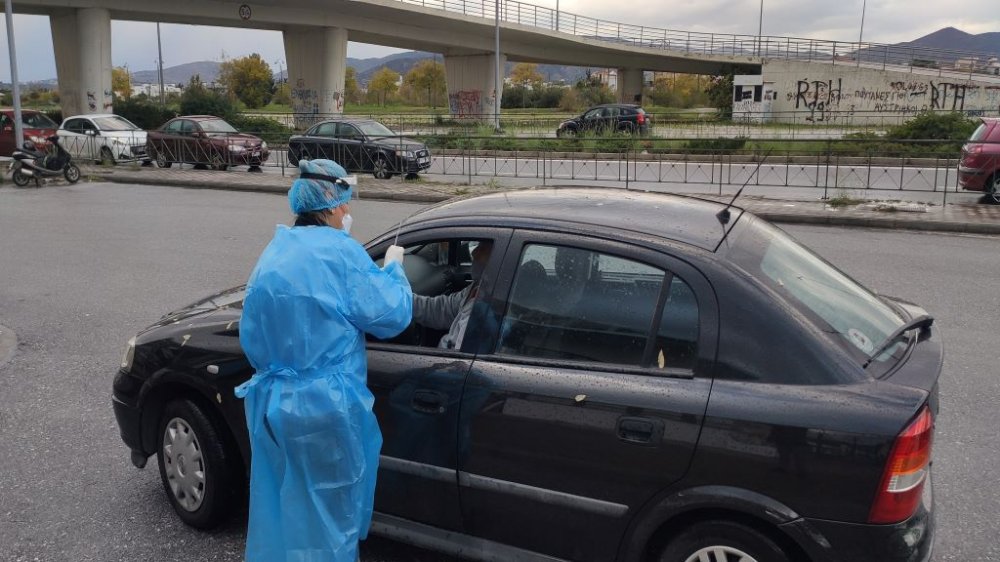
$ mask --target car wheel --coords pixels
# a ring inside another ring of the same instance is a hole
[[[158,168],[166,169],[171,167],[172,163],[167,158],[165,153],[158,151],[154,153],[154,160]]]
[[[12,179],[16,186],[21,187],[25,187],[31,181],[31,177],[23,173],[20,169],[13,170]]]
[[[683,530],[666,545],[659,558],[659,562],[788,562],[790,557],[770,538],[750,527],[731,521],[718,520],[698,523]]]
[[[81,172],[78,166],[75,164],[70,163],[64,170],[64,176],[67,181],[72,184],[78,182],[81,176]]]
[[[237,457],[226,444],[224,435],[202,408],[192,401],[181,399],[168,403],[161,417],[159,428],[158,462],[161,479],[168,498],[181,520],[194,528],[209,529],[216,527],[227,519],[243,488],[243,480]]]
[[[384,157],[380,156],[375,159],[373,174],[376,179],[391,179],[393,175],[388,162]]]
[[[100,154],[100,164],[107,166],[113,166],[116,162],[112,152],[108,147],[102,147]]]
[[[987,180],[986,187],[986,194],[985,198],[986,202],[995,205],[1000,204],[1000,173],[997,173]]]
[[[221,155],[216,154],[211,157],[211,166],[213,170],[223,171],[227,170],[228,166],[225,162]]]
[[[298,167],[299,159],[290,151],[288,151],[287,156],[287,162],[289,166],[294,167]]]
[[[414,181],[419,179],[419,177],[418,173],[406,173],[404,177],[405,180]]]

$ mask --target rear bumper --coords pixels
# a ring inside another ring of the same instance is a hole
[[[783,524],[782,528],[799,543],[812,561],[835,562],[925,562],[931,559],[934,544],[935,520],[932,508],[932,485],[928,477],[922,504],[909,520],[893,525],[877,525],[848,523],[806,518]]]

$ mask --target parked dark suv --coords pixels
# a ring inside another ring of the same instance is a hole
[[[398,236],[410,285],[421,295],[460,292],[470,281],[472,249],[485,241],[493,244],[464,337],[455,349],[438,348],[444,330],[415,323],[391,341],[368,340],[368,381],[383,438],[372,531],[378,534],[478,560],[679,561],[699,560],[916,562],[928,559],[934,539],[930,466],[942,357],[941,334],[922,308],[870,292],[770,224],[740,209],[692,198],[594,188],[500,193],[442,204],[407,219]],[[250,454],[243,408],[232,389],[253,374],[238,341],[242,286],[165,315],[130,341],[113,384],[113,404],[121,435],[138,467],[157,454],[166,493],[182,520],[199,527],[217,526],[245,494]],[[366,245],[376,263],[397,237],[395,229]],[[170,446],[182,434],[184,448]]]
[[[288,161],[295,166],[299,160],[323,158],[337,161],[349,172],[372,173],[377,179],[388,179],[397,174],[404,174],[411,178],[430,167],[431,155],[426,145],[414,140],[401,137],[380,122],[369,119],[341,119],[320,122],[301,135],[292,136],[289,142]]]
[[[174,163],[185,163],[209,165],[218,170],[224,170],[233,166],[247,166],[253,171],[259,171],[259,166],[269,158],[269,150],[266,142],[254,135],[240,132],[229,123],[218,117],[202,115],[176,117],[157,129],[147,133],[146,155],[162,168],[168,168]]]
[[[963,189],[973,191],[981,191],[985,193],[987,201],[994,204],[1000,204],[1000,119],[992,118],[984,118],[967,143],[963,146],[961,160],[959,166],[959,182]]]
[[[650,120],[644,109],[636,105],[626,104],[608,104],[594,107],[589,109],[579,116],[561,123],[557,129],[556,133],[559,137],[576,135],[581,133],[590,132],[598,134],[611,133],[621,133],[647,135],[651,129]]]

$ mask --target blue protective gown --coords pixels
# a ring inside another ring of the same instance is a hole
[[[356,562],[358,540],[366,538],[371,518],[378,460],[382,439],[372,408],[374,400],[366,385],[367,368],[364,332],[380,338],[394,337],[410,324],[412,312],[412,292],[399,263],[380,270],[361,246],[342,230],[329,227],[280,227],[262,254],[248,282],[240,326],[240,343],[257,374],[235,390],[243,398],[252,450],[249,523],[246,554],[247,562]]]

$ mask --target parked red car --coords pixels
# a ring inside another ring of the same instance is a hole
[[[58,125],[43,113],[33,110],[22,110],[23,139],[19,142],[15,142],[14,121],[14,109],[0,109],[0,156],[8,157],[12,155],[14,148],[23,145],[24,141],[32,141],[40,149],[45,149],[48,145],[48,138],[57,134]]]
[[[988,201],[994,204],[1000,204],[1000,119],[994,118],[983,118],[981,124],[963,147],[961,161],[959,165],[959,183],[963,189],[973,191],[981,191],[986,193]]]
[[[168,168],[174,163],[207,164],[218,170],[224,170],[231,166],[249,166],[252,171],[259,171],[259,166],[268,159],[269,153],[267,143],[257,136],[240,132],[220,117],[201,115],[177,117],[169,121],[157,130],[147,132],[146,154],[161,168]]]

